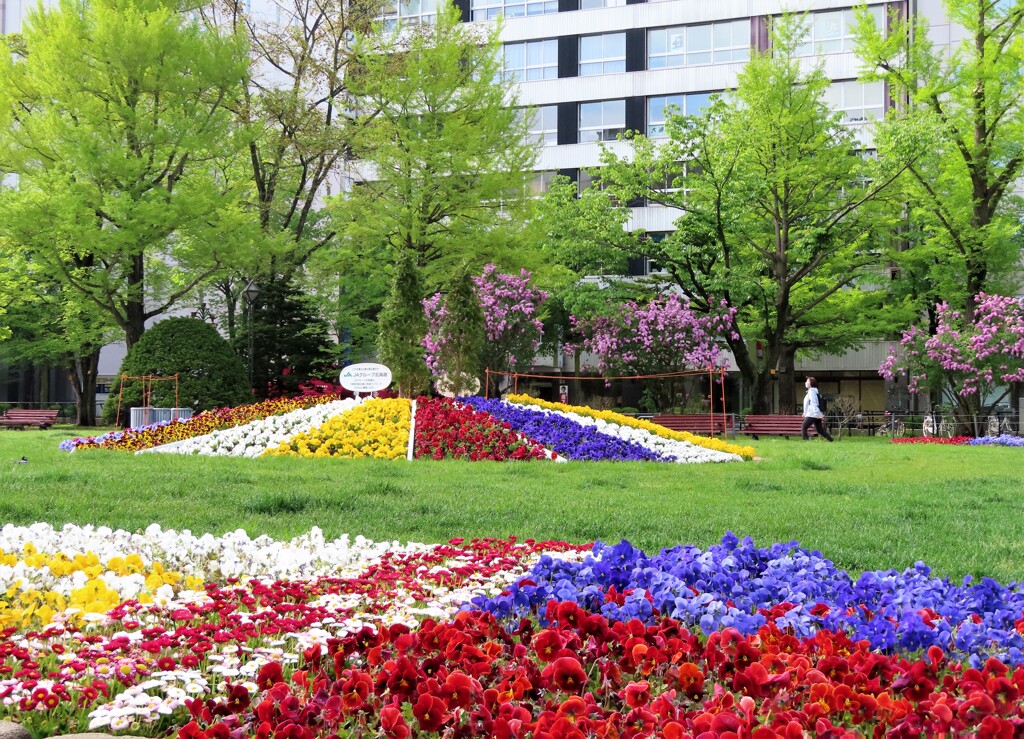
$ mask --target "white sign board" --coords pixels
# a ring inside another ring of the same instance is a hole
[[[392,374],[390,369],[384,365],[372,363],[358,363],[346,367],[340,372],[339,382],[342,387],[356,393],[367,393],[379,391],[387,388],[392,383]]]

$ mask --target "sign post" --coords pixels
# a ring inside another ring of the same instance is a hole
[[[373,393],[387,388],[392,383],[392,374],[390,369],[384,365],[372,363],[359,363],[347,366],[341,372],[339,378],[339,384],[344,388],[353,392],[358,399],[359,393]]]
[[[559,384],[559,403],[564,404],[568,404],[569,392],[568,385],[564,384]]]

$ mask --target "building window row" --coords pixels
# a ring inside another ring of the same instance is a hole
[[[803,43],[796,48],[796,55],[804,56],[854,51],[855,44],[854,31],[856,17],[854,9],[839,10],[813,13],[809,16],[807,33]],[[874,18],[876,27],[884,27],[884,12],[882,6],[873,6],[867,9]]]
[[[493,20],[503,16],[511,18],[558,13],[558,0],[471,0],[470,18],[475,21]]]
[[[751,20],[746,19],[735,21],[655,29],[648,31],[647,40],[647,67],[651,69],[745,61],[750,58],[751,42]]]
[[[579,76],[589,76],[626,72],[626,34],[621,32],[586,36],[581,37],[579,42],[578,69]]]
[[[543,40],[505,44],[503,50],[503,72],[506,79],[523,82],[558,78],[558,48],[556,39]]]

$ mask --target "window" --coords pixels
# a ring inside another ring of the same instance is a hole
[[[541,171],[533,173],[527,180],[527,197],[538,197],[549,191],[552,183],[557,175],[557,171]]]
[[[617,135],[625,131],[625,100],[615,100],[580,104],[579,113],[579,143],[616,140]]]
[[[509,17],[520,17],[554,13],[558,13],[558,0],[471,0],[471,17],[472,21],[491,20],[504,16]]]
[[[710,106],[710,100],[712,93],[694,93],[652,97],[648,98],[647,111],[647,136],[651,138],[666,137],[666,123],[669,109],[674,108],[677,114],[686,115],[698,115],[706,108]]]
[[[626,4],[625,0],[580,0],[580,9],[590,9],[625,6]]]
[[[843,123],[860,123],[884,117],[884,87],[882,81],[867,83],[855,81],[832,82],[825,94],[825,101],[831,108],[844,114]]]
[[[653,69],[748,60],[750,55],[750,37],[751,29],[749,19],[735,21],[691,26],[682,26],[649,30],[648,35],[648,69]]]
[[[557,54],[557,39],[505,44],[503,51],[503,71],[506,79],[521,82],[549,79],[554,79],[558,77]]]
[[[797,46],[795,53],[801,55],[825,54],[854,51],[853,29],[856,21],[854,9],[815,13],[810,16],[806,35],[803,43]],[[884,28],[884,15],[882,6],[874,6],[867,9],[875,19],[876,26]]]
[[[386,0],[383,9],[384,26],[389,30],[395,28],[399,23],[411,25],[422,24],[433,24],[436,19],[437,0],[396,0]]]
[[[625,33],[607,34],[581,37],[579,51],[579,76],[585,76],[625,72]]]
[[[529,120],[529,136],[539,145],[552,145],[557,144],[557,105],[551,105],[528,109],[518,109],[521,115],[532,114]]]

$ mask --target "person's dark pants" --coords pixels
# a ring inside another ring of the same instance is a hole
[[[812,426],[816,429],[817,433],[831,443],[833,438],[824,426],[822,419],[809,417],[805,417],[802,426],[802,436],[804,440],[809,440],[809,436],[808,431]]]

